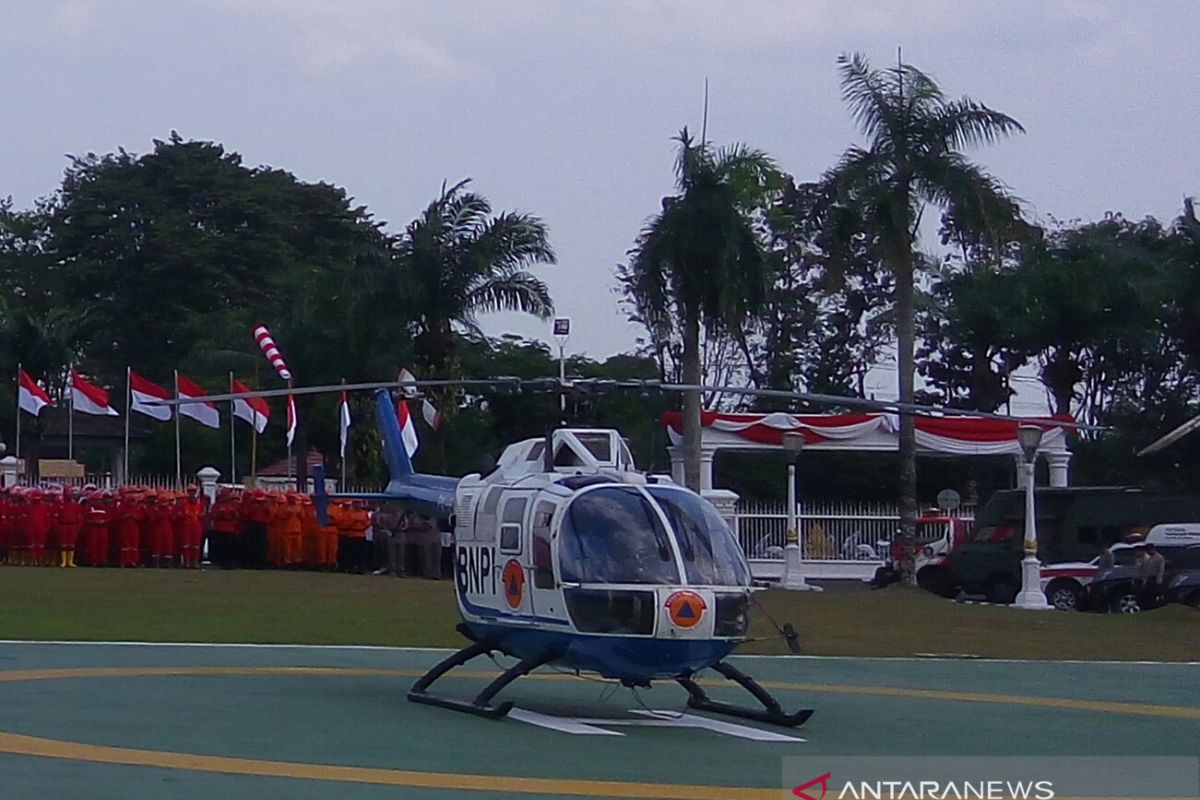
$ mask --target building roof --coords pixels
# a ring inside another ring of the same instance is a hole
[[[289,465],[287,457],[271,464],[261,467],[257,471],[258,477],[288,477],[289,473]],[[310,470],[315,465],[324,465],[324,457],[319,451],[314,448],[310,448],[307,453],[307,463]]]

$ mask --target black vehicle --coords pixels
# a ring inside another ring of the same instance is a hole
[[[1099,572],[1087,588],[1085,607],[1090,610],[1109,611],[1116,613],[1136,613],[1160,607],[1170,602],[1184,602],[1184,596],[1200,605],[1200,545],[1158,546],[1165,560],[1165,578],[1161,585],[1145,580],[1137,564],[1114,566]],[[1186,591],[1186,582],[1177,582],[1178,577],[1194,575],[1191,594]]]
[[[1035,500],[1039,558],[1043,564],[1089,561],[1113,544],[1145,532],[1157,524],[1200,522],[1200,496],[1148,492],[1136,487],[1069,487],[1035,489]],[[950,568],[955,581],[966,594],[985,595],[990,602],[1011,603],[1020,586],[1020,563],[1023,556],[1024,520],[1024,490],[1006,490],[994,493],[981,511],[965,543],[951,555]]]
[[[1200,569],[1193,569],[1179,572],[1168,582],[1165,600],[1169,603],[1181,603],[1200,611]]]

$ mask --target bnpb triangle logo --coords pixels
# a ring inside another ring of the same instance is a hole
[[[689,629],[695,627],[702,619],[707,609],[707,605],[703,597],[692,591],[685,590],[672,593],[667,599],[665,605],[671,622],[679,628]]]

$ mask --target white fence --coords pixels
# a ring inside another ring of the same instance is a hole
[[[897,504],[828,502],[799,504],[798,526],[805,577],[850,578],[868,579],[887,556],[887,549],[900,528],[900,512]],[[757,578],[777,578],[781,575],[787,528],[787,504],[744,501],[738,503],[735,518],[739,540]],[[974,508],[965,507],[949,515],[973,520]],[[925,538],[933,538],[942,532],[929,531]],[[918,530],[918,539],[925,532]]]

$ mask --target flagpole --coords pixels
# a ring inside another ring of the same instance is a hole
[[[121,469],[121,484],[130,482],[130,418],[133,414],[133,367],[125,367],[125,467]]]
[[[236,456],[235,423],[236,418],[235,411],[235,406],[236,400],[230,399],[230,462],[231,468],[229,478],[230,483],[236,483]],[[233,394],[233,372],[229,371],[229,391]]]
[[[18,461],[18,470],[19,468],[21,441],[21,419],[20,392],[20,377],[22,370],[22,364],[18,361],[17,368],[17,392],[15,393],[17,398],[16,421],[16,432],[15,457]]]
[[[346,438],[343,446],[341,456],[341,491],[345,493],[346,489],[347,468],[346,465],[346,453],[349,443],[349,431],[347,428],[342,435]],[[348,399],[343,388],[339,408],[339,430],[344,425],[343,418],[343,414],[347,413],[348,405]],[[341,382],[344,388],[347,381],[343,378]]]
[[[176,405],[175,414],[175,440],[176,462],[176,488],[181,487],[182,483],[180,436],[180,407]],[[179,381],[179,374],[177,368],[174,372],[174,384],[175,398],[178,402],[180,398]]]
[[[68,405],[68,460],[73,462],[73,429],[74,407],[74,388],[71,384]],[[69,382],[73,384],[74,369],[73,364],[70,368],[70,373]]]
[[[251,485],[257,486],[257,442],[259,434],[257,425],[252,425],[251,473]],[[259,367],[257,363],[255,365],[254,388],[259,389]]]
[[[289,439],[287,446],[288,472],[288,478],[290,484],[294,477],[294,464],[292,459],[293,451],[292,443],[291,439],[294,439],[294,435],[286,437]],[[285,429],[294,421],[294,401],[290,392],[287,398],[287,405],[285,411]],[[286,412],[289,409],[293,410],[293,420],[288,420]],[[288,388],[291,389],[293,385],[291,380],[288,380]]]

